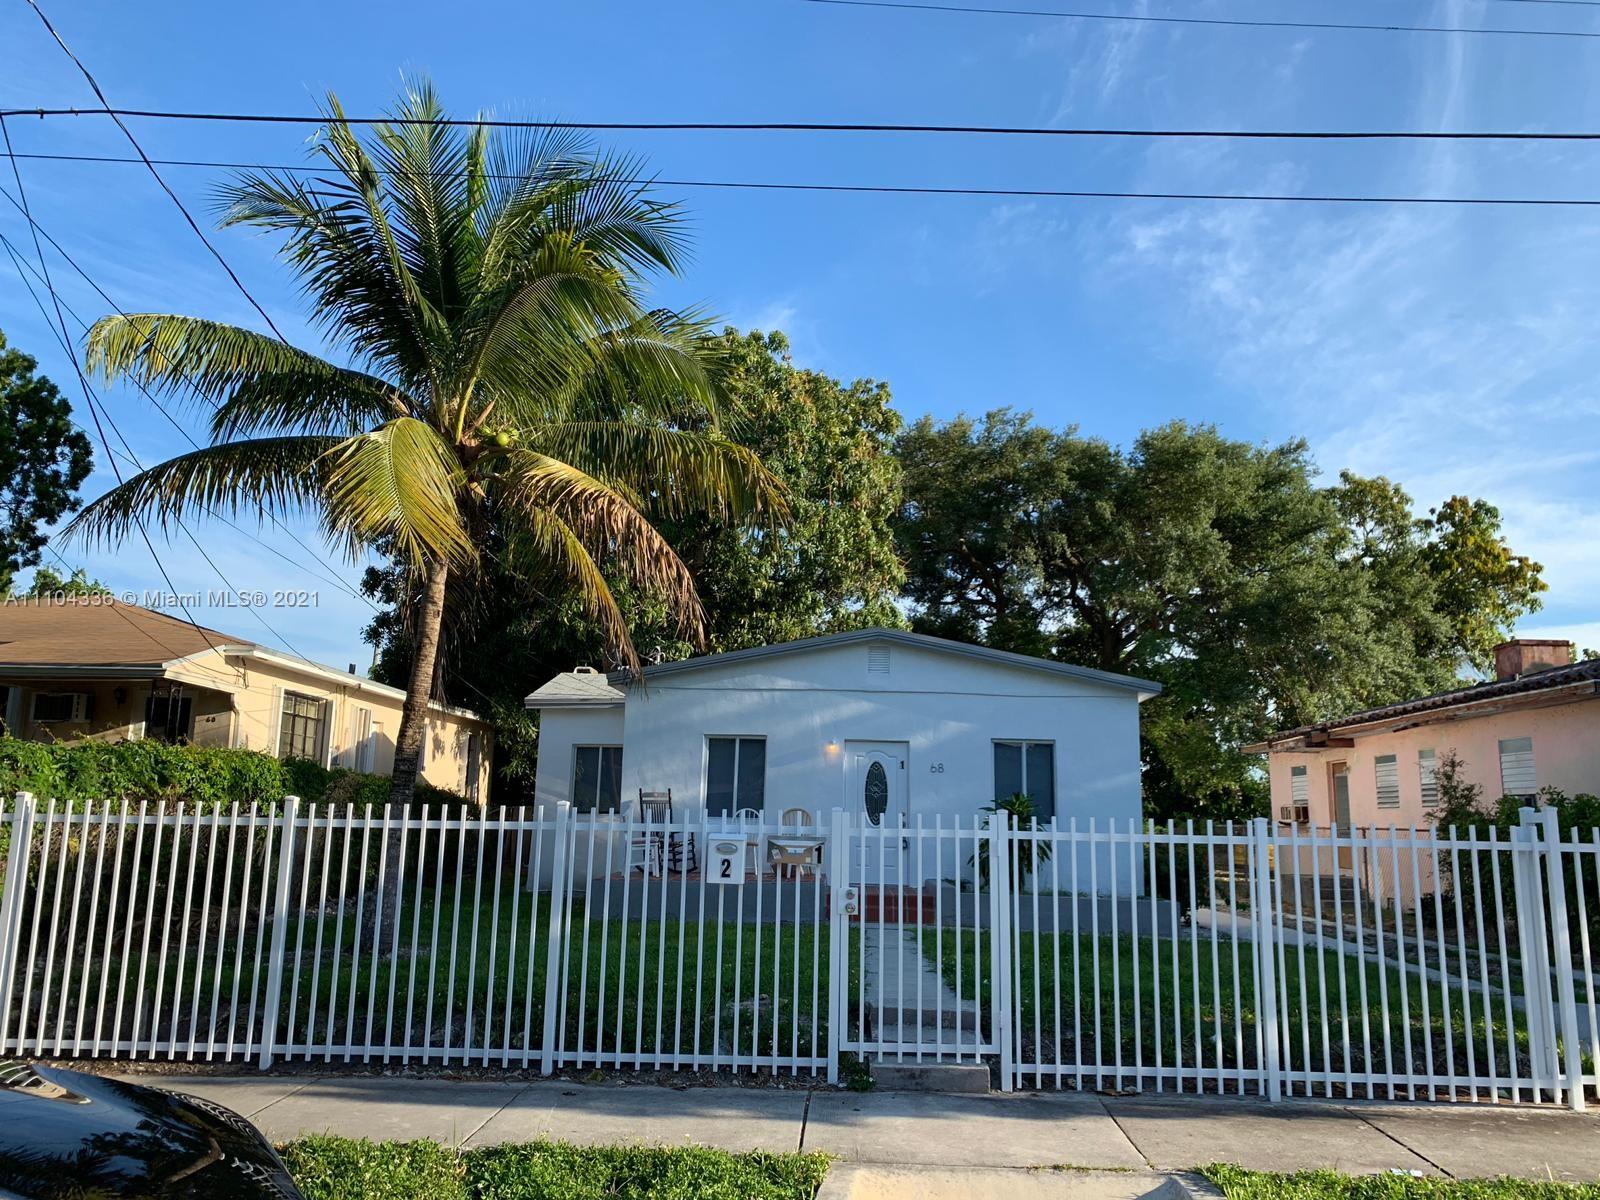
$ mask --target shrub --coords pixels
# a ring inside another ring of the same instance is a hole
[[[86,801],[182,801],[207,805],[275,803],[290,791],[290,776],[281,761],[256,751],[175,745],[149,740],[118,743],[86,742],[71,744],[38,743],[0,736],[0,795],[8,797],[19,791],[30,791],[40,800],[76,808]]]
[[[157,741],[41,743],[0,736],[0,795],[8,798],[20,791],[30,791],[39,801],[77,808],[85,801],[103,802],[178,801],[209,806],[276,804],[284,795],[296,795],[308,803],[382,807],[388,800],[389,778],[332,767],[301,759],[281,761],[260,751],[169,744]],[[446,805],[463,803],[459,794],[418,781],[416,804]]]

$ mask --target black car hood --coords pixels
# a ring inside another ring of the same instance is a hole
[[[59,1068],[8,1063],[0,1073],[0,1192],[35,1200],[99,1197],[172,1197],[187,1200],[301,1200],[301,1195],[270,1145],[249,1122],[226,1108],[202,1099]]]

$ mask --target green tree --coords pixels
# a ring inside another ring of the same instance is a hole
[[[895,601],[903,576],[890,523],[899,499],[899,469],[892,452],[899,421],[885,386],[867,380],[847,384],[791,364],[783,334],[727,330],[710,341],[725,416],[786,489],[790,516],[782,529],[756,531],[703,515],[664,519],[658,528],[691,568],[704,606],[708,649],[727,650],[875,624],[904,624]],[[442,686],[452,699],[495,716],[497,795],[516,801],[530,794],[537,735],[521,701],[531,686],[579,663],[614,667],[602,630],[571,596],[492,565],[493,581],[452,607],[440,652]],[[369,570],[364,587],[384,608],[366,632],[378,650],[377,678],[404,681],[410,662],[405,575],[391,568]],[[654,659],[676,659],[691,653],[661,599],[631,586],[604,558],[600,562],[642,654]]]
[[[741,431],[741,438],[784,485],[790,512],[783,530],[754,532],[701,512],[666,521],[661,530],[693,570],[706,609],[709,647],[721,651],[792,640],[853,628],[905,624],[895,602],[904,578],[891,524],[900,496],[900,471],[892,450],[901,423],[886,385],[861,378],[847,385],[822,373],[793,366],[783,333],[741,332],[728,328],[712,341],[726,411]]]
[[[486,586],[485,547],[517,574],[573,593],[627,664],[638,663],[625,618],[599,564],[603,557],[629,582],[663,597],[684,637],[703,638],[702,611],[689,570],[653,526],[653,518],[711,509],[731,519],[782,512],[780,489],[753,453],[724,436],[697,320],[643,304],[642,289],[652,274],[677,271],[685,254],[681,212],[654,196],[634,163],[598,159],[584,138],[569,131],[524,134],[450,126],[430,84],[408,86],[392,124],[375,124],[363,145],[332,96],[315,151],[326,171],[309,181],[272,171],[244,173],[222,190],[223,225],[248,225],[280,237],[288,261],[312,299],[316,325],[353,365],[339,365],[256,332],[194,317],[147,314],[104,317],[89,334],[90,369],[213,403],[212,445],[144,471],[83,510],[73,527],[90,536],[121,538],[139,515],[172,520],[198,508],[315,509],[332,534],[354,545],[383,545],[414,580],[408,621],[413,649],[395,755],[391,804],[411,801],[427,701],[435,686],[437,650],[450,599]],[[671,424],[687,408],[702,417],[693,431]]]
[[[36,374],[37,360],[9,346],[0,331],[0,404],[5,408],[0,424],[0,593],[8,590],[16,571],[37,564],[48,536],[42,531],[72,509],[78,502],[77,488],[89,474],[92,465],[91,446],[85,434],[73,426],[70,405],[49,378]]]
[[[73,570],[69,576],[64,576],[47,566],[39,566],[35,571],[29,587],[16,598],[28,599],[67,598],[101,596],[112,596],[111,589],[99,580],[90,580],[85,569],[80,567]]]
[[[1126,451],[1097,439],[1040,428],[1028,416],[1001,409],[983,420],[919,421],[899,439],[906,494],[898,522],[916,628],[1158,680],[1165,692],[1143,708],[1145,791],[1150,815],[1240,816],[1256,809],[1266,794],[1256,762],[1236,749],[1269,731],[1449,685],[1463,666],[1462,624],[1505,633],[1518,602],[1513,579],[1497,593],[1499,608],[1473,607],[1469,587],[1450,595],[1460,565],[1442,546],[1435,517],[1418,521],[1404,492],[1387,480],[1344,475],[1334,487],[1320,487],[1304,442],[1262,446],[1223,438],[1213,427],[1174,423],[1142,433]],[[1496,524],[1487,580],[1504,579],[1516,560],[1498,539]]]
[[[1425,540],[1420,554],[1437,591],[1436,609],[1449,623],[1452,649],[1481,672],[1492,668],[1494,646],[1508,636],[1517,618],[1541,608],[1540,594],[1547,590],[1540,563],[1513,552],[1503,538],[1499,510],[1486,502],[1453,495],[1417,524]]]

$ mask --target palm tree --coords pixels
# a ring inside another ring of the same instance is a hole
[[[145,518],[174,523],[194,510],[318,511],[328,533],[352,550],[381,545],[416,575],[419,602],[412,616],[414,654],[395,754],[390,804],[411,801],[450,578],[471,583],[492,534],[505,566],[576,590],[622,660],[637,670],[638,658],[604,571],[665,598],[691,642],[702,636],[702,615],[691,573],[650,522],[653,516],[710,511],[730,518],[781,517],[781,490],[753,453],[731,441],[719,416],[702,321],[645,305],[640,294],[652,273],[679,271],[686,249],[680,210],[655,198],[632,162],[599,159],[582,136],[569,131],[530,132],[449,125],[429,83],[409,84],[390,123],[375,125],[363,146],[331,95],[315,153],[327,172],[306,181],[273,171],[243,173],[221,191],[222,225],[250,225],[276,235],[310,300],[316,326],[351,365],[340,365],[258,332],[192,316],[142,314],[106,316],[90,330],[86,358],[91,370],[210,404],[211,445],[141,472],[83,509],[69,529],[90,539],[119,540]]]

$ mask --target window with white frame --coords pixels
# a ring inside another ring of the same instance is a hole
[[[278,754],[279,758],[297,758],[320,760],[325,721],[326,704],[324,700],[285,691],[282,702]]]
[[[1419,782],[1422,805],[1427,808],[1437,807],[1439,800],[1439,792],[1436,767],[1436,752],[1432,749],[1418,749],[1418,762]]]
[[[574,747],[574,768],[571,803],[578,812],[616,813],[620,811],[622,746],[618,745],[579,745]]]
[[[1035,818],[1041,825],[1052,820],[1056,814],[1055,795],[1054,742],[998,740],[994,742],[994,797],[997,804],[1019,794],[1026,795],[1032,803]]]
[[[1397,808],[1400,804],[1400,788],[1397,756],[1393,754],[1375,756],[1374,762],[1377,808]]]
[[[1302,764],[1290,767],[1290,804],[1280,806],[1280,819],[1298,824],[1305,825],[1310,823],[1308,768]]]
[[[744,736],[715,736],[707,738],[707,758],[705,799],[706,811],[713,815],[727,815],[746,809],[762,812],[764,808],[766,742],[764,737]]]
[[[1531,737],[1501,739],[1498,744],[1499,752],[1502,794],[1530,799],[1537,795],[1538,789],[1533,747]]]

